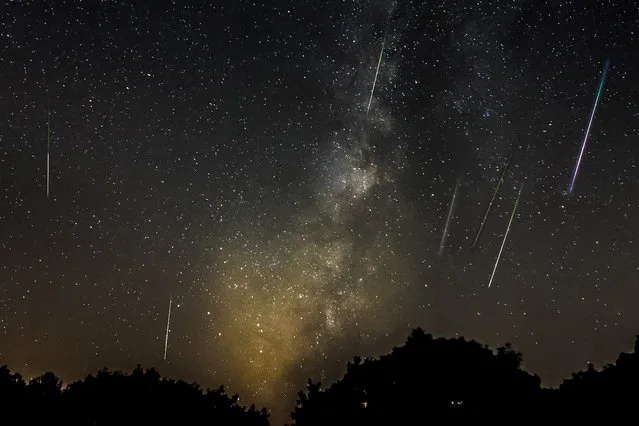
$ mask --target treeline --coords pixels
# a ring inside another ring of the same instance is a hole
[[[557,423],[637,421],[635,404],[639,401],[639,335],[632,354],[621,353],[615,364],[610,364],[598,371],[591,365],[584,371],[574,374],[557,389],[542,388],[540,378],[521,370],[522,356],[509,345],[493,350],[472,340],[435,338],[416,328],[403,346],[394,348],[390,354],[374,359],[355,359],[349,363],[344,377],[326,388],[309,379],[307,389],[301,392],[291,417],[294,425],[399,425],[480,422],[505,422],[521,424]],[[162,378],[155,369],[144,370],[139,366],[130,374],[102,370],[64,388],[60,380],[51,372],[27,382],[5,366],[0,368],[0,403],[5,408],[3,424],[126,425],[269,425],[268,410],[239,406],[237,395],[228,396],[223,388],[203,390],[196,384]]]
[[[356,359],[347,365],[347,371],[343,378],[325,389],[309,380],[306,392],[300,392],[296,407],[291,416],[297,426],[320,425],[374,425],[453,424],[507,423],[520,424],[590,424],[596,421],[610,424],[619,422],[636,424],[639,399],[639,334],[632,354],[622,353],[615,364],[608,364],[599,372],[590,364],[586,371],[575,373],[556,389],[541,388],[541,378],[521,370],[522,356],[509,345],[493,350],[474,341],[435,338],[419,329],[415,329],[404,345],[377,359]]]
[[[15,425],[157,425],[222,425],[267,426],[269,415],[266,409],[258,410],[253,406],[246,408],[239,405],[237,395],[228,396],[223,388],[203,390],[196,384],[162,378],[154,368],[145,370],[138,366],[130,375],[104,369],[62,389],[62,383],[51,371],[28,382],[5,366],[0,369],[0,403],[4,408],[4,421],[0,415],[0,424]]]

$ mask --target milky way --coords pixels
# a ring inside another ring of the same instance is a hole
[[[328,383],[340,377],[352,356],[378,356],[401,344],[413,326],[444,337],[460,335],[494,345],[510,342],[523,353],[525,367],[551,386],[590,361],[600,366],[631,346],[638,329],[637,293],[639,212],[637,52],[637,17],[631,1],[539,4],[526,1],[286,2],[278,0],[262,5],[239,1],[185,4],[103,2],[89,6],[10,3],[0,10],[0,260],[0,362],[29,377],[51,369],[67,382],[104,368],[131,370],[137,364],[159,367],[161,374],[198,381],[203,387],[225,384],[245,402],[273,407],[277,423],[283,421],[308,377]],[[588,160],[580,166],[578,191],[568,198],[566,191],[604,60],[611,64],[589,136]],[[521,183],[525,186],[493,286],[485,288]],[[500,185],[476,251],[470,247],[506,162],[510,169]],[[439,251],[455,182],[460,181],[444,248]],[[163,357],[167,330],[167,300],[172,307],[166,361]],[[48,117],[50,121],[50,191],[47,195]]]
[[[372,48],[360,53],[347,44],[344,48],[344,55],[354,55],[360,64],[349,87],[332,88],[351,103],[345,103],[340,113],[341,128],[323,135],[325,150],[309,173],[312,191],[307,200],[309,205],[286,219],[286,228],[274,235],[267,230],[259,230],[257,235],[243,240],[240,246],[228,249],[222,270],[210,277],[220,288],[212,297],[216,304],[217,326],[225,330],[234,330],[226,338],[218,336],[224,359],[235,359],[245,366],[237,380],[246,388],[255,389],[258,398],[277,403],[282,394],[294,396],[301,372],[313,371],[325,380],[328,374],[321,365],[330,361],[329,354],[353,339],[361,339],[394,325],[396,321],[378,313],[392,311],[392,294],[408,284],[410,276],[401,272],[410,265],[411,259],[402,257],[397,245],[404,229],[409,230],[416,224],[397,188],[397,178],[406,167],[405,144],[393,137],[393,116],[384,106],[371,100],[362,110],[362,89],[370,84],[370,77],[379,84],[378,91],[393,84],[393,76],[383,72],[394,65],[391,57],[385,67],[369,61]],[[353,30],[349,41],[361,46],[370,33]],[[382,159],[375,144],[383,144],[389,150]],[[336,73],[347,74],[348,70],[337,67]]]

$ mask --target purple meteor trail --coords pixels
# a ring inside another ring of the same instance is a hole
[[[610,64],[610,60],[606,60],[604,66],[603,73],[600,82],[599,88],[597,92],[595,100],[590,117],[586,130],[574,171],[572,177],[568,193],[572,194],[574,187],[575,182],[584,153],[587,141],[593,120],[598,103],[603,87],[608,69]]]

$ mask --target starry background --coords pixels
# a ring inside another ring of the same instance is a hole
[[[125,2],[10,2],[0,12],[0,362],[28,376],[52,370],[68,382],[105,367],[129,370],[137,364],[157,366],[164,375],[194,380],[206,387],[224,383],[245,402],[273,407],[276,420],[285,418],[307,377],[331,382],[341,375],[349,358],[385,354],[417,325],[438,336],[462,335],[494,346],[510,342],[523,353],[525,366],[551,387],[590,362],[600,366],[631,346],[639,330],[638,289],[639,176],[638,9],[633,2],[442,1],[272,1],[260,3],[246,1],[129,3]],[[566,193],[606,58],[611,62],[573,196]],[[475,253],[469,248],[509,153],[514,157]],[[524,189],[493,285],[486,287],[521,182]],[[456,181],[460,184],[443,254],[437,253]],[[47,115],[51,121],[51,196],[46,198]],[[162,360],[169,298],[173,301],[167,361]],[[369,114],[367,108],[383,39],[384,53]]]

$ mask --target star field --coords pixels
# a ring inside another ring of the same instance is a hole
[[[630,347],[639,328],[639,314],[635,308],[639,269],[639,172],[638,9],[630,2],[438,1],[280,1],[152,2],[133,6],[116,1],[87,4],[12,2],[0,9],[0,362],[29,377],[50,369],[68,382],[105,367],[130,370],[137,364],[157,366],[162,374],[193,380],[205,387],[225,384],[243,400],[274,408],[275,420],[285,418],[308,377],[333,382],[354,355],[375,356],[402,342],[413,326],[444,337],[459,335],[493,345],[510,342],[524,355],[524,367],[552,386],[589,362],[602,365]],[[572,196],[566,192],[606,59],[611,63]],[[513,157],[474,254],[469,250],[507,157]],[[521,183],[521,199],[491,288],[486,287]],[[460,183],[443,253],[438,251],[456,181]],[[51,124],[51,195],[46,197],[47,117]],[[173,298],[167,360],[162,359],[169,297]],[[384,48],[369,114],[367,108],[382,44]]]

